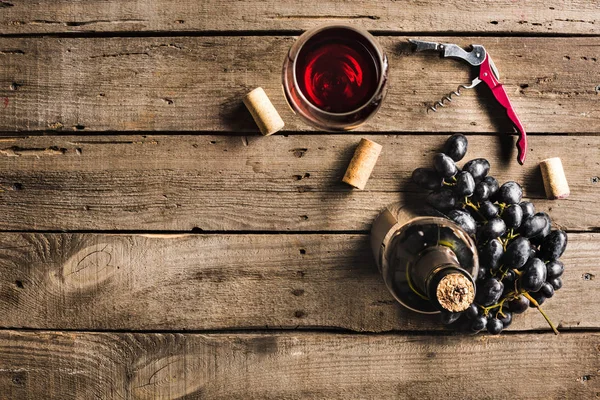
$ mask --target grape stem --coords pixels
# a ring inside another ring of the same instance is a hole
[[[511,268],[505,268],[504,264],[502,264],[499,268],[497,272],[492,274],[492,276],[496,277],[499,272],[501,274],[500,281],[504,280],[504,279],[507,275],[510,269]]]
[[[506,252],[507,247],[509,240],[508,238],[504,239],[503,239],[500,237],[498,237],[497,240],[501,242],[503,247],[504,252]]]
[[[555,334],[556,335],[560,334],[559,333],[557,329],[542,309],[538,303],[527,291],[523,291],[523,295],[535,306],[545,319]]]
[[[506,208],[506,204],[501,202],[496,202],[496,205],[497,203],[500,209],[498,215],[501,217],[505,208]]]
[[[511,228],[507,236],[507,242],[511,240],[512,240],[520,235],[519,233],[514,233],[514,229],[512,228]]]
[[[502,308],[504,304],[506,301],[514,299],[516,296],[516,292],[509,292],[503,297],[501,301],[495,304],[486,307],[479,305],[478,306],[483,309],[485,315],[487,316],[492,309],[498,308],[498,312],[496,314],[496,318],[499,314],[505,317],[506,315],[503,313]]]
[[[487,222],[487,219],[479,212],[479,208],[473,203],[470,201],[468,197],[465,197],[464,201],[464,205],[467,206],[471,207],[483,220]]]
[[[514,279],[514,284],[515,292],[518,292],[518,286],[519,278],[524,274],[516,269],[511,270],[515,273],[516,277],[515,281]]]
[[[452,176],[452,182],[446,182],[446,181],[444,178],[442,181],[443,185],[450,186],[455,186],[457,181],[456,177],[454,176]]]

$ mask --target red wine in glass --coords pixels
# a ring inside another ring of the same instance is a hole
[[[296,67],[296,77],[301,91],[311,103],[322,110],[335,113],[344,113],[352,111],[367,103],[377,88],[379,69],[373,51],[355,35],[349,35],[342,29],[322,32],[316,35],[304,45],[298,56]]]
[[[286,97],[292,109],[312,125],[328,130],[345,130],[355,128],[372,116],[379,107],[384,94],[387,77],[387,59],[373,37],[366,32],[352,27],[335,25],[317,28],[302,35],[292,47],[284,64],[283,81]]]

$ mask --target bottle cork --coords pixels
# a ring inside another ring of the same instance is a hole
[[[362,138],[357,147],[352,158],[343,178],[343,182],[363,191],[382,149],[382,146],[368,139]]]
[[[260,86],[250,92],[244,97],[243,102],[250,112],[255,122],[264,136],[269,136],[279,131],[284,127],[284,123],[280,116],[265,92]]]
[[[444,276],[440,281],[436,290],[436,296],[439,303],[445,310],[452,312],[461,312],[465,310],[473,303],[475,296],[475,290],[472,282],[463,275],[458,273],[454,273]]]
[[[540,167],[547,199],[562,199],[566,198],[570,195],[570,191],[560,157],[546,159],[540,162]]]

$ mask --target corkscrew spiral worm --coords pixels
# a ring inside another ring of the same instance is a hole
[[[432,111],[436,113],[439,107],[446,107],[446,104],[444,102],[448,103],[453,101],[453,97],[457,97],[461,96],[461,91],[464,89],[469,89],[473,87],[462,84],[457,87],[457,89],[451,92],[444,96],[439,100],[432,104],[427,106],[427,112]]]

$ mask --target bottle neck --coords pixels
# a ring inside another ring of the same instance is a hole
[[[428,287],[433,277],[434,276],[443,269],[451,267],[460,268],[459,263],[455,254],[451,249],[445,246],[438,245],[426,248],[420,255],[411,267],[409,274],[415,289],[419,290],[422,294],[428,297]]]
[[[420,256],[410,268],[409,275],[414,289],[419,291],[423,295],[438,309],[447,311],[456,312],[464,311],[473,302],[475,293],[474,286],[472,279],[468,273],[462,269],[454,252],[448,247],[438,245],[425,249]]]

